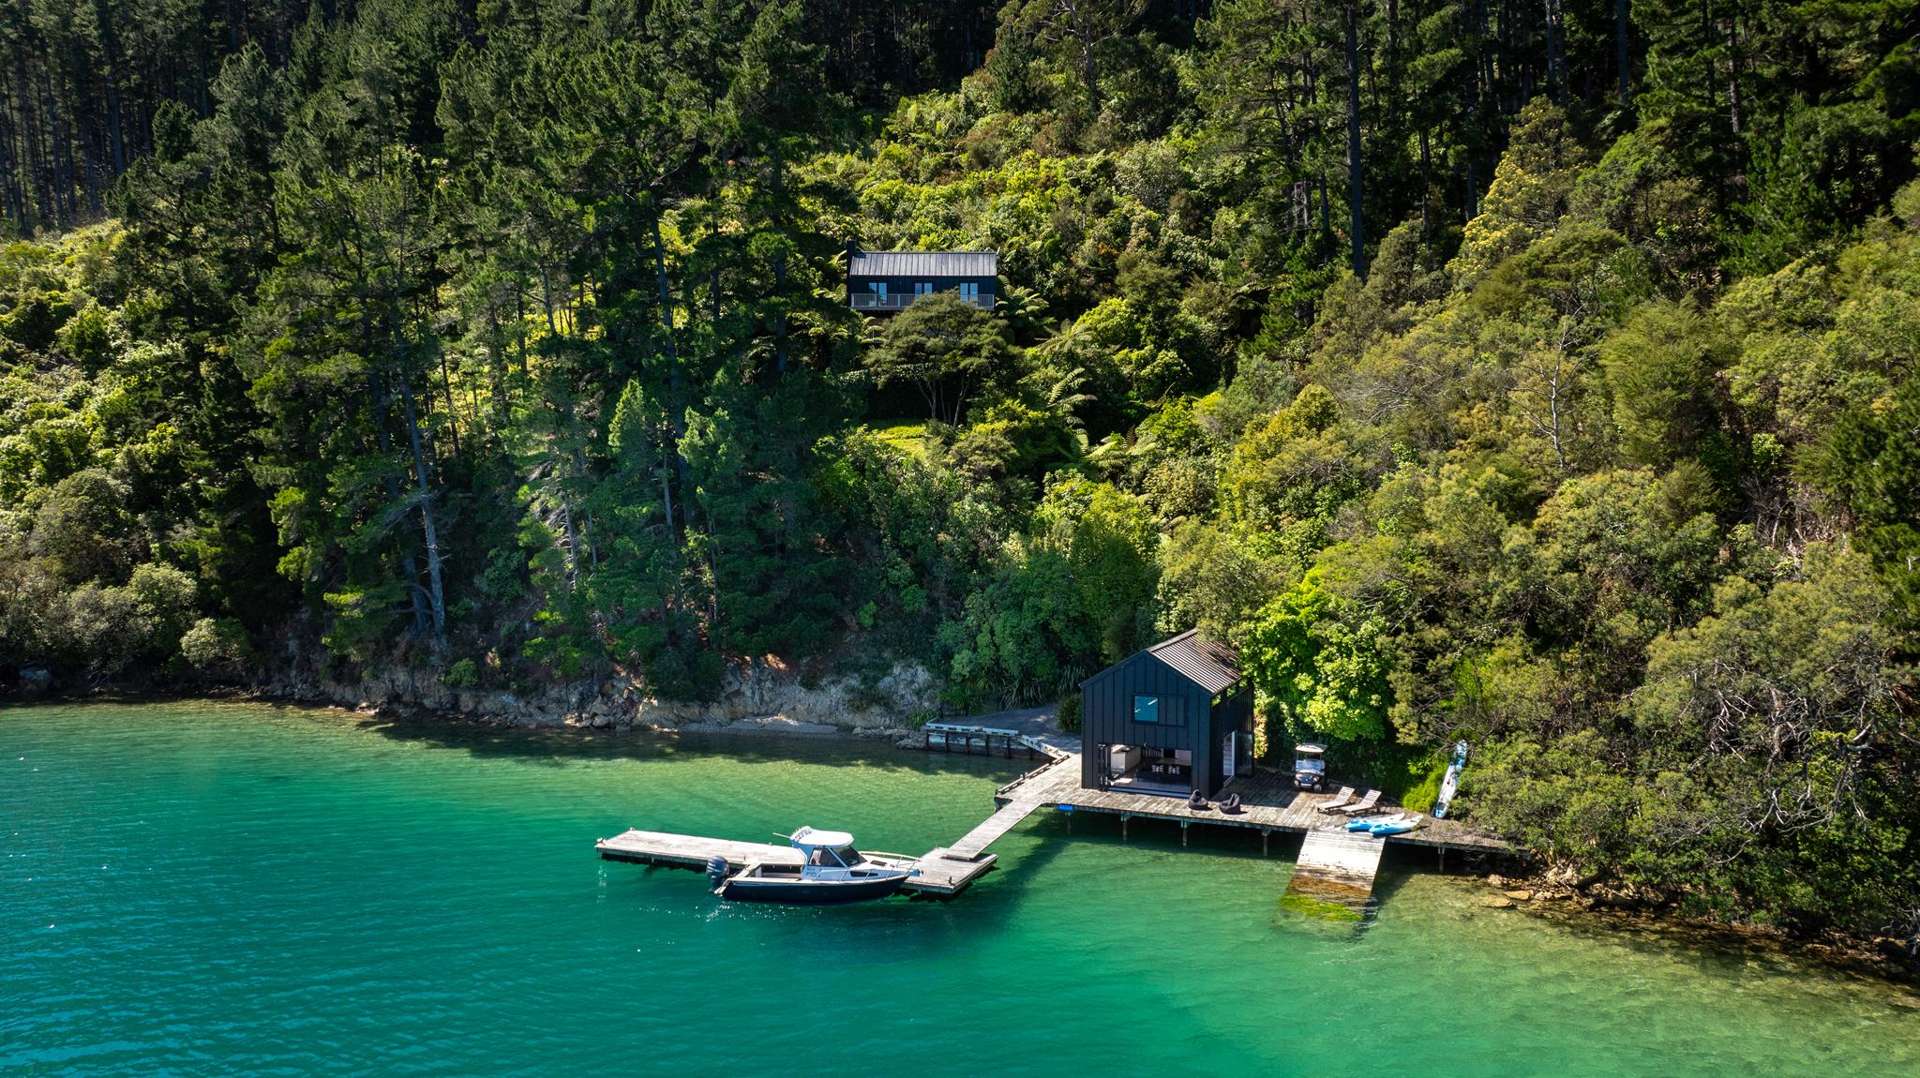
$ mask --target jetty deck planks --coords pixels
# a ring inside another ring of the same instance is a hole
[[[712,857],[722,857],[736,871],[753,862],[799,866],[803,855],[792,847],[682,834],[634,829],[596,843],[597,851],[604,860],[703,870]],[[946,848],[937,848],[917,859],[896,854],[868,854],[876,862],[905,865],[920,870],[902,886],[905,891],[943,896],[957,894],[993,868],[996,858],[961,859],[950,856]]]
[[[1385,842],[1366,834],[1341,831],[1313,831],[1306,836],[1296,862],[1296,875],[1306,875],[1371,890],[1385,847]]]
[[[1334,800],[1333,794],[1295,790],[1290,775],[1261,773],[1237,776],[1224,787],[1223,794],[1236,793],[1242,798],[1242,812],[1229,814],[1216,807],[1193,809],[1180,797],[1115,790],[1085,790],[1078,785],[1078,757],[1048,778],[1049,788],[1042,802],[1046,806],[1119,815],[1125,818],[1154,818],[1180,823],[1184,828],[1197,823],[1304,835],[1322,830],[1343,831],[1350,817],[1321,813],[1320,807]],[[1434,848],[1487,853],[1510,853],[1511,844],[1456,821],[1427,818],[1418,830],[1390,837],[1384,841]],[[1384,815],[1400,810],[1384,800],[1379,807]]]
[[[1051,761],[1000,788],[995,795],[997,810],[950,846],[935,848],[917,858],[898,854],[867,854],[876,861],[918,869],[902,890],[944,896],[958,894],[993,868],[996,857],[985,850],[1034,813],[1047,808],[1118,815],[1123,822],[1138,817],[1178,822],[1184,843],[1187,829],[1197,823],[1262,831],[1264,838],[1275,831],[1305,835],[1296,868],[1295,886],[1309,885],[1370,894],[1386,842],[1486,853],[1510,852],[1510,844],[1455,821],[1426,819],[1418,831],[1379,839],[1345,832],[1348,817],[1319,812],[1334,796],[1295,790],[1288,775],[1258,773],[1235,777],[1224,790],[1242,797],[1242,812],[1228,814],[1215,807],[1196,809],[1179,797],[1114,790],[1091,790],[1080,787],[1080,756],[1052,739],[1043,747]],[[788,846],[634,829],[595,844],[602,859],[700,869],[718,855],[736,870],[752,862],[799,865],[802,854]]]
[[[925,894],[944,896],[957,894],[991,869],[998,857],[990,854],[973,858],[961,858],[944,847],[936,847],[915,861],[914,866],[920,874],[909,879],[903,888]]]
[[[1020,801],[1010,801],[951,846],[947,855],[964,859],[971,859],[985,852],[986,847],[1003,836],[1029,815],[1041,808],[1040,802],[1032,800]]]
[[[798,866],[802,864],[802,854],[794,847],[634,829],[612,838],[599,840],[596,847],[604,859],[639,863],[703,869],[713,856],[722,856],[735,869],[753,862]]]

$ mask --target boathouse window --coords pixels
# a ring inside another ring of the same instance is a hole
[[[969,303],[977,303],[979,296],[979,286],[977,282],[964,282],[959,285],[960,298]]]
[[[934,292],[934,286],[932,282],[915,282],[914,287],[914,293],[916,297],[930,295]]]
[[[887,298],[888,286],[886,282],[870,282],[869,287],[872,293],[880,303],[884,304]]]
[[[1133,721],[1140,723],[1157,724],[1160,720],[1160,698],[1155,695],[1135,695],[1133,699]]]

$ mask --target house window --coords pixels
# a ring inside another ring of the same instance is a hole
[[[888,287],[886,283],[877,281],[869,284],[870,291],[879,303],[884,304],[887,298]]]
[[[959,293],[962,300],[971,303],[977,303],[979,296],[979,286],[977,282],[967,282],[959,284]]]
[[[1140,723],[1156,724],[1160,722],[1160,697],[1153,695],[1135,695],[1133,699],[1133,721]]]
[[[934,286],[932,282],[915,282],[914,287],[914,293],[916,297],[933,294]]]

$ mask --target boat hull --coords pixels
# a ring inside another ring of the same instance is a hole
[[[905,873],[883,877],[843,881],[807,880],[793,877],[781,878],[738,876],[727,879],[715,891],[723,899],[732,901],[806,905],[836,905],[874,900],[890,896],[898,891],[906,878]]]

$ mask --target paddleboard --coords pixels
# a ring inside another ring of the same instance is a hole
[[[1467,743],[1463,740],[1457,741],[1452,761],[1443,779],[1432,813],[1435,818],[1444,819],[1457,791],[1459,776],[1465,764],[1468,751]]]

